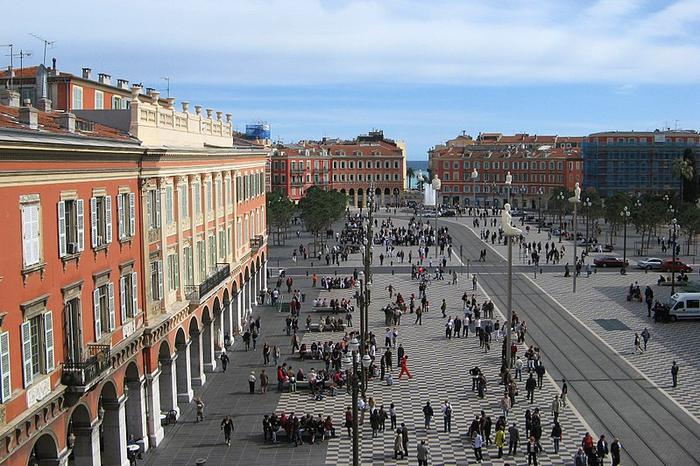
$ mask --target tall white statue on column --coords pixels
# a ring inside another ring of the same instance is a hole
[[[506,177],[505,184],[509,186],[512,184],[512,176],[510,172],[511,171],[508,171]]]
[[[502,211],[501,216],[501,226],[506,236],[513,237],[519,236],[522,234],[522,230],[515,227],[511,224],[512,217],[510,212],[511,208],[510,204],[506,203]]]
[[[573,196],[569,198],[569,202],[576,203],[580,202],[581,189],[579,184],[577,181],[575,184],[574,192],[574,196]]]

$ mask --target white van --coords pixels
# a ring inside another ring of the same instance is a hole
[[[672,320],[687,318],[700,318],[700,293],[675,293],[670,299],[668,303],[669,309],[669,314]]]

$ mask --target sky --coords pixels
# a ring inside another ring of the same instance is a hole
[[[47,66],[56,56],[59,70],[79,74],[82,67],[105,73],[166,92],[165,76],[169,78],[172,97],[233,114],[235,128],[244,130],[246,124],[264,120],[272,126],[272,138],[286,142],[327,137],[350,138],[373,129],[383,129],[387,137],[405,141],[409,160],[427,159],[427,149],[465,131],[474,136],[481,132],[580,135],[606,130],[700,129],[700,0],[427,0],[223,0],[100,0],[73,0],[69,9],[64,2],[34,0],[31,21],[2,21],[0,43],[31,51],[33,56],[23,59],[26,66],[42,62],[44,45],[32,33],[54,42],[47,52]],[[15,1],[3,7],[7,19],[23,17],[25,6]],[[8,48],[0,49],[0,65],[9,66]]]

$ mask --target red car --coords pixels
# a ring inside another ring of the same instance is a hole
[[[594,259],[594,264],[599,267],[625,267],[628,265],[628,261],[623,261],[623,259],[619,257],[615,256],[602,256]]]
[[[668,259],[663,261],[661,265],[660,270],[664,272],[671,272],[671,271],[688,273],[692,272],[692,268],[684,263],[677,259],[676,258],[675,264],[672,259]]]

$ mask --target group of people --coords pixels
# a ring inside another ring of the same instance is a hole
[[[270,441],[277,444],[280,433],[284,432],[287,438],[288,443],[294,442],[295,447],[304,444],[303,438],[307,437],[310,444],[315,444],[318,437],[320,442],[336,436],[335,429],[331,415],[324,418],[320,413],[316,418],[309,414],[299,417],[293,412],[288,415],[283,412],[278,417],[276,413],[269,415],[264,415],[262,423],[263,427],[264,441]]]

